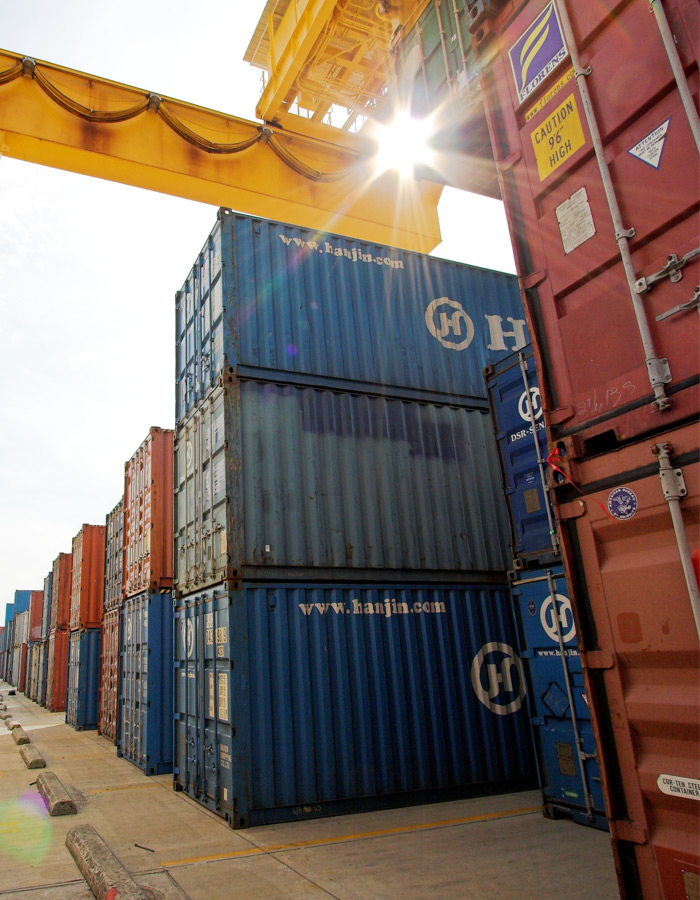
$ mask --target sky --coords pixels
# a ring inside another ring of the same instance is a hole
[[[174,428],[174,299],[216,219],[215,207],[18,161],[5,156],[0,159],[0,622],[17,589],[40,589],[56,555],[71,551],[71,540],[84,523],[102,524],[123,493],[124,465],[145,438],[151,425]],[[187,0],[103,0],[26,0],[22,3],[0,0],[0,48],[253,120],[261,86],[261,73],[242,59],[263,7],[265,0]],[[507,272],[516,271],[501,203],[447,188],[438,209],[443,239],[433,255]]]

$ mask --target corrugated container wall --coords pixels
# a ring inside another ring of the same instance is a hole
[[[50,632],[48,648],[46,703],[47,710],[55,712],[66,710],[66,695],[68,675],[69,631]]]
[[[100,673],[100,652],[101,630],[97,628],[70,632],[67,692],[66,697],[66,723],[78,730],[96,729],[98,724]]]
[[[700,335],[697,324],[697,287],[700,283],[697,120],[700,25],[696,0],[653,2],[547,3],[543,0],[494,7],[468,0],[483,95],[536,358],[550,443],[563,457],[554,498],[601,764],[621,893],[629,900],[678,900],[698,893],[700,883],[698,783],[700,779],[699,673],[697,587],[690,559],[698,544],[698,442]]]
[[[520,661],[514,649],[516,637],[507,589],[496,587],[337,584],[330,586],[298,582],[291,584],[254,584],[232,593],[221,586],[183,598],[175,615],[175,694],[176,786],[227,820],[234,828],[429,800],[452,795],[530,786],[533,773],[528,722],[522,705],[526,690]]]
[[[173,431],[152,427],[147,437],[125,466],[125,481],[123,522],[124,538],[123,597],[130,597],[142,592],[173,588]]]
[[[31,591],[30,600],[30,606],[29,629],[28,640],[32,642],[37,642],[41,640],[41,636],[43,615],[44,591],[42,590]]]
[[[119,668],[119,650],[120,610],[118,607],[105,611],[102,624],[100,692],[98,732],[116,745],[117,739],[118,700]]]
[[[117,753],[150,775],[172,772],[173,764],[173,600],[171,591],[154,593],[146,593],[126,599],[121,610],[119,665],[120,672]]]
[[[313,571],[308,577],[336,580],[359,570],[371,570],[374,579],[405,577],[435,578],[446,572],[463,580],[464,571],[485,582],[501,579],[507,567],[507,526],[488,413],[482,411],[254,381],[234,380],[229,376],[178,430],[175,452],[176,589],[186,593],[225,579],[287,577],[291,569]]]
[[[53,563],[51,594],[50,632],[63,629],[68,629],[70,625],[72,578],[72,553],[60,553]]]
[[[336,236],[312,232],[276,222],[251,218],[222,209],[212,232],[176,300],[177,380],[176,420],[179,424],[212,391],[224,371],[257,377],[261,369],[277,373],[271,380],[309,384],[333,380],[337,388],[361,390],[379,385],[414,398],[435,399],[434,393],[451,396],[458,402],[484,397],[482,368],[528,342],[517,284],[512,276]]]
[[[40,641],[47,641],[49,636],[52,598],[52,587],[53,573],[51,569],[44,580],[42,615]]]
[[[123,511],[123,497],[106,518],[105,529],[106,536],[105,551],[104,605],[105,611],[114,609],[119,606],[123,598],[123,578],[122,580],[124,549]]]
[[[37,702],[42,706],[46,706],[47,686],[48,660],[48,639],[40,643],[40,661],[39,688]]]
[[[31,590],[16,590],[14,594],[14,603],[15,615],[25,612],[29,609],[29,607],[31,596]]]
[[[72,581],[70,615],[70,630],[99,628],[102,619],[104,596],[105,527],[85,524],[73,539],[72,548]]]

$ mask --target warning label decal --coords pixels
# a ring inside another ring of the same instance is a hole
[[[574,94],[566,99],[530,133],[537,164],[540,182],[551,174],[585,144],[585,137]]]
[[[659,168],[667,133],[671,119],[670,117],[650,133],[633,147],[627,151],[631,155],[646,163],[656,169]]]
[[[664,793],[668,795],[700,800],[700,779],[695,779],[664,774],[658,776],[657,781],[658,788]]]

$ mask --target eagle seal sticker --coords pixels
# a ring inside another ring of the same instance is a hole
[[[513,76],[520,104],[524,101],[550,73],[565,59],[568,54],[554,2],[550,2],[508,52]]]
[[[619,520],[626,520],[630,519],[636,514],[638,507],[638,502],[635,493],[630,489],[626,487],[620,487],[613,490],[608,497],[607,506],[610,513],[613,517]]]
[[[531,132],[531,138],[537,164],[540,181],[543,181],[585,144],[585,137],[574,94],[565,100]]]
[[[669,118],[626,152],[657,170],[659,168],[667,133],[671,119],[671,116]]]

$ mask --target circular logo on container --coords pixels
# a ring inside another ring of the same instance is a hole
[[[194,651],[194,632],[193,621],[190,619],[187,620],[186,645],[187,658],[192,658]]]
[[[632,518],[638,510],[638,502],[635,493],[630,489],[626,487],[621,487],[613,490],[608,497],[607,506],[611,515],[620,520],[626,520]]]
[[[521,708],[526,692],[526,686],[522,662],[510,645],[500,642],[489,642],[484,645],[474,658],[471,668],[472,686],[479,701],[494,714],[504,716],[516,712]]]
[[[534,387],[530,389],[530,397],[533,415],[531,419],[527,406],[527,392],[524,390],[519,399],[518,410],[520,416],[525,422],[537,421],[542,417],[543,413],[539,388]]]
[[[563,642],[567,643],[576,636],[576,632],[570,599],[564,595],[556,594],[555,598],[558,610],[559,623]],[[543,603],[540,609],[540,621],[545,632],[551,640],[558,643],[558,636],[555,618],[553,597],[549,595]]]
[[[425,316],[426,325],[431,335],[436,338],[445,348],[460,351],[466,349],[471,343],[474,337],[474,324],[460,303],[445,297],[432,300],[426,309]]]
[[[192,442],[188,440],[186,443],[186,470],[189,475],[193,471],[194,463],[194,452]]]

